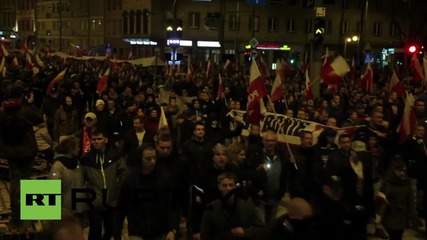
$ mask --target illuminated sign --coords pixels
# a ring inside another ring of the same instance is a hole
[[[217,41],[197,41],[197,46],[200,47],[217,47],[217,48],[221,47],[221,44]]]
[[[279,44],[258,44],[256,49],[263,50],[275,50],[290,51],[291,49],[288,45],[284,45],[280,46]],[[251,49],[251,45],[246,45],[245,48],[247,49]]]
[[[179,43],[179,46],[184,47],[191,47],[193,45],[191,40],[179,40],[169,39],[168,38],[167,43],[168,46],[172,44],[175,45],[175,44],[178,45]]]

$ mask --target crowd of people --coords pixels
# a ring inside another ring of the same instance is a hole
[[[427,168],[425,86],[402,73],[401,81],[416,98],[413,109],[418,122],[414,130],[402,144],[397,132],[404,110],[404,98],[390,90],[388,78],[392,73],[382,68],[375,76],[375,92],[365,92],[356,82],[345,78],[334,89],[322,85],[320,98],[308,98],[301,72],[295,69],[287,70],[284,83],[286,95],[282,99],[273,103],[265,99],[267,110],[294,118],[316,122],[326,126],[316,140],[310,131],[299,132],[300,145],[288,145],[279,141],[275,131],[263,131],[258,123],[250,123],[248,137],[241,137],[245,122],[241,117],[227,113],[233,110],[245,110],[249,77],[240,72],[230,71],[223,73],[224,91],[215,98],[218,85],[216,76],[208,80],[202,66],[193,78],[175,72],[167,77],[155,75],[157,69],[130,64],[47,57],[43,68],[36,75],[24,67],[8,66],[8,72],[0,77],[3,91],[0,97],[3,104],[0,114],[0,153],[9,163],[12,214],[10,224],[12,228],[20,229],[19,180],[31,178],[33,161],[36,156],[46,159],[49,164],[49,179],[62,179],[62,205],[64,217],[57,225],[45,224],[52,239],[67,239],[62,235],[73,234],[71,239],[84,239],[83,233],[75,227],[89,225],[88,240],[107,239],[120,239],[125,225],[130,239],[173,240],[187,234],[187,239],[201,240],[254,239],[367,239],[367,226],[370,222],[377,227],[375,234],[384,239],[401,239],[406,228],[419,229],[425,216],[427,198],[422,197],[427,185],[425,175]],[[90,188],[96,194],[91,204],[79,203],[75,206],[70,202],[72,189]],[[100,93],[96,92],[99,75],[112,67],[107,89]],[[56,75],[66,67],[67,72],[63,81],[53,85],[48,85]],[[337,134],[337,128],[351,126],[357,127],[353,134]],[[287,212],[284,216],[277,216],[278,209],[284,198]],[[274,77],[265,77],[265,84],[271,88]],[[186,222],[187,233],[180,231],[180,224]],[[166,115],[167,125],[161,123],[162,112]],[[222,71],[222,67],[215,66],[214,73]],[[190,102],[182,103],[181,98],[191,98]],[[160,95],[167,92],[166,102]]]

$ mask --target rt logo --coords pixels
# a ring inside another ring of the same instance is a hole
[[[21,192],[20,195],[20,220],[61,220],[61,180],[21,180],[20,183]]]

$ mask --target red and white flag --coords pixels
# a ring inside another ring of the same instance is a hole
[[[165,114],[163,107],[160,107],[160,117],[158,127],[158,131],[162,129],[169,129],[168,123]]]
[[[0,65],[0,74],[5,66],[5,58],[3,55]]]
[[[339,56],[332,61],[333,62],[329,62],[329,60],[325,60],[323,65],[321,69],[321,76],[323,80],[326,84],[334,86],[338,86],[342,78],[349,72],[350,72],[350,68],[344,58],[340,56]],[[324,59],[328,58],[330,57],[324,57],[326,58]]]
[[[307,100],[312,100],[313,98],[313,91],[311,81],[309,75],[309,68],[306,68],[305,75],[305,83],[306,91],[305,89],[306,93],[305,92],[306,96],[306,100],[309,101]]]
[[[224,65],[223,68],[225,72],[228,72],[230,69],[232,64],[230,59],[227,59],[227,60]]]
[[[193,67],[191,61],[191,55],[188,55],[187,70],[187,77],[188,79],[193,80],[194,76],[194,72]]]
[[[9,57],[9,52],[8,51],[4,45],[5,44],[0,44],[1,46],[3,56],[7,57],[8,55]]]
[[[260,63],[261,73],[262,77],[267,78],[270,76],[269,67],[268,68],[268,63],[264,61],[264,59],[261,55],[260,59]]]
[[[33,67],[33,65],[31,57],[29,53],[27,51],[26,56],[26,67],[31,70]]]
[[[65,74],[67,69],[65,69],[57,75],[49,84],[47,88],[47,95],[51,94],[53,87],[57,84],[64,80]]]
[[[216,96],[216,100],[219,100],[221,97],[221,93],[224,92],[225,87],[224,83],[220,74],[219,75],[219,79],[218,88]]]
[[[24,41],[20,43],[20,46],[23,54],[29,53],[29,50],[27,46],[26,41]]]
[[[247,104],[247,108],[248,118],[251,123],[259,123],[262,117],[262,112],[261,108],[263,104],[263,98],[268,95],[267,89],[262,78],[256,62],[255,60],[252,60],[252,64],[250,70],[250,79],[248,97]]]
[[[372,94],[374,91],[374,86],[373,71],[369,62],[365,71],[365,74],[361,76],[361,80],[360,85],[361,89]]]
[[[392,78],[391,76],[390,83],[390,92],[396,92],[398,96],[399,97],[403,97],[404,93],[405,93],[405,89],[403,85],[400,82],[396,73],[396,71],[393,71]]]
[[[270,97],[271,95],[271,101],[274,102],[280,100],[284,98],[284,89],[283,85],[284,75],[284,67],[282,64],[280,59],[278,59],[276,63],[276,76],[272,87]]]
[[[110,74],[110,68],[108,68],[105,72],[103,76],[102,75],[98,81],[97,86],[97,90],[99,97],[101,97],[104,90],[105,91],[107,89],[109,76]]]
[[[206,79],[209,79],[210,77],[210,75],[212,71],[212,67],[210,57],[208,60],[206,72]]]
[[[16,67],[20,66],[19,65],[19,63],[17,57],[15,56],[12,61],[12,65]]]
[[[424,76],[423,69],[421,66],[416,53],[414,54],[413,55],[411,59],[410,66],[412,69],[413,67],[413,77],[415,81],[422,81],[424,80]]]
[[[40,58],[38,53],[35,53],[35,56],[36,64],[39,68],[43,68],[44,67],[44,63]]]
[[[411,94],[407,92],[404,111],[399,125],[397,131],[399,133],[399,137],[400,143],[404,143],[408,138],[413,131],[414,131],[416,124],[417,121],[415,113],[413,109],[414,103],[414,98]]]

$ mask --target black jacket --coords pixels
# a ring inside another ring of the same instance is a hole
[[[139,147],[139,144],[135,129],[133,129],[128,132],[126,136],[123,140],[123,146],[122,151],[123,155],[127,156],[127,164],[131,167],[136,167],[138,166],[140,161],[139,160],[137,156],[137,152]],[[142,145],[145,146],[153,146],[154,148],[154,138],[152,134],[149,131],[145,130],[145,134],[142,141]]]

